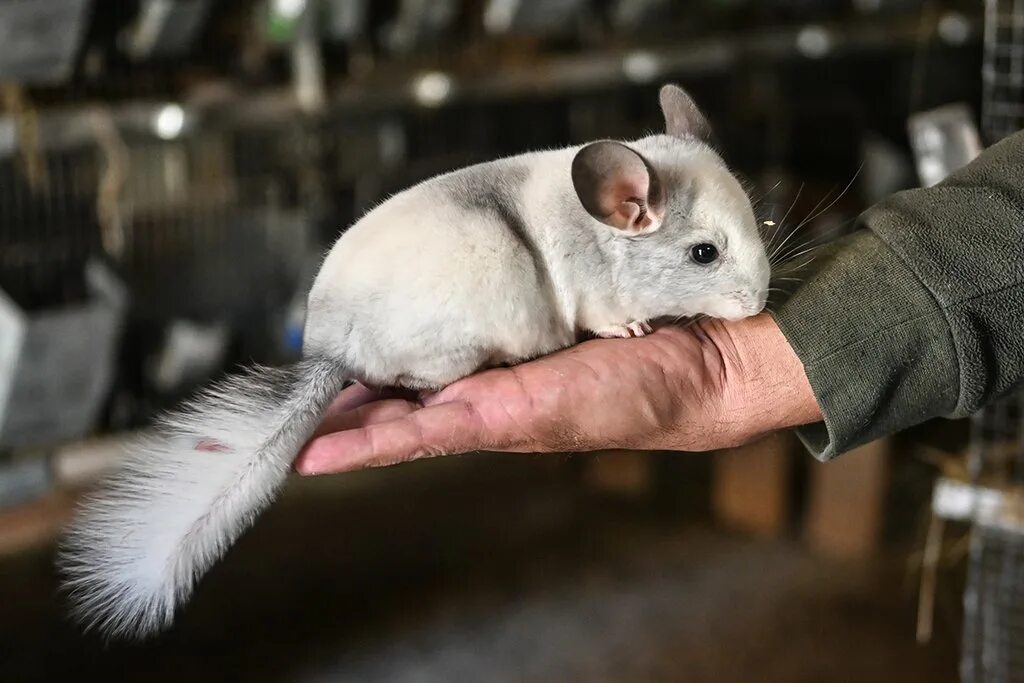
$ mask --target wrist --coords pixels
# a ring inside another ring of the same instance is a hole
[[[769,314],[763,313],[743,320],[722,324],[722,330],[729,340],[730,350],[728,365],[735,381],[728,382],[724,394],[724,420],[730,423],[743,443],[773,432],[822,421],[822,415],[801,361],[775,321]]]

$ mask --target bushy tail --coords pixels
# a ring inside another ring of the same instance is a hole
[[[83,504],[62,545],[59,562],[66,576],[66,586],[80,621],[113,637],[143,637],[167,627],[173,619],[177,605],[188,599],[198,578],[216,562],[274,498],[286,478],[297,452],[314,432],[324,411],[343,386],[343,368],[327,360],[306,360],[283,369],[255,368],[211,387],[184,408],[165,417],[156,432],[141,442],[117,473]]]

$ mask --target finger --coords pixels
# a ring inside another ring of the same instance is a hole
[[[397,418],[408,414],[421,407],[420,404],[400,399],[386,399],[382,400],[372,400],[367,403],[346,411],[330,414],[325,417],[314,433],[312,439],[325,435]]]
[[[370,388],[358,383],[355,383],[343,389],[330,405],[325,412],[326,416],[351,410],[371,401],[381,398],[378,390]]]
[[[450,402],[419,409],[399,418],[323,436],[309,444],[296,468],[303,475],[336,473],[369,467],[389,465],[424,457],[467,452],[504,445],[504,435],[488,433],[484,439],[485,427],[478,413],[467,402]]]
[[[396,390],[371,388],[357,383],[345,388],[325,411],[320,424],[313,436],[336,431],[353,426],[352,418],[349,414],[368,404],[390,399],[405,397]]]

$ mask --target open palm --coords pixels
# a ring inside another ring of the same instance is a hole
[[[483,450],[517,452],[568,452],[621,448],[701,451],[735,445],[750,437],[747,419],[737,407],[744,398],[741,382],[747,360],[735,343],[736,333],[755,323],[707,321],[687,327],[664,327],[643,338],[593,340],[512,368],[491,369],[461,380],[434,394],[415,399],[401,398],[356,385],[345,390],[328,411],[318,432],[300,455],[295,466],[302,474],[319,474],[392,464],[425,457]]]

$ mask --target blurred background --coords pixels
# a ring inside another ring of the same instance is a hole
[[[151,681],[1024,681],[1024,653],[1016,644],[1024,622],[1024,540],[1015,492],[1022,473],[1021,412],[1013,399],[969,421],[930,423],[822,466],[787,435],[717,454],[611,452],[570,457],[481,454],[290,483],[284,495],[203,582],[170,633],[142,645],[106,644],[69,624],[53,564],[54,544],[77,498],[117,461],[124,440],[205,383],[247,362],[288,363],[300,354],[304,297],[320,257],[346,226],[385,196],[442,171],[503,155],[609,137],[631,138],[662,128],[656,88],[672,80],[690,91],[713,123],[724,157],[748,185],[760,217],[799,271],[822,245],[852,229],[860,211],[894,191],[933,183],[1024,122],[1024,0],[118,0],[0,0],[0,681],[114,680]]]

